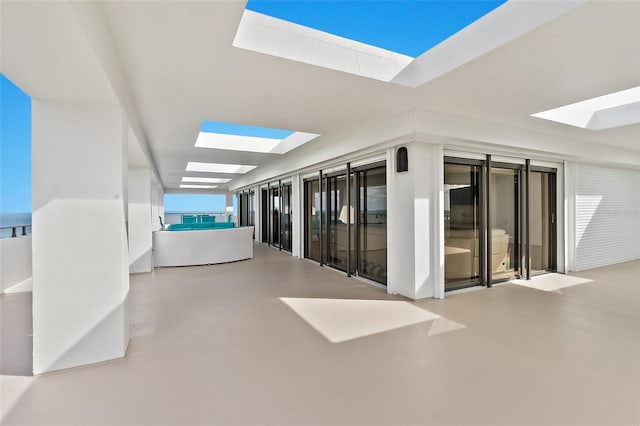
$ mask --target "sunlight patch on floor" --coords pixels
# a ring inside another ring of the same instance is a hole
[[[564,288],[585,284],[593,281],[594,280],[561,274],[552,273],[537,276],[529,280],[520,279],[511,281],[511,283],[530,288],[551,292],[556,292],[563,293],[560,291]]]
[[[0,421],[3,421],[6,416],[11,412],[13,407],[20,401],[22,397],[29,389],[32,384],[35,380],[35,378],[31,376],[22,376],[0,375]]]
[[[400,301],[314,298],[289,298],[281,297],[280,299],[312,327],[332,343],[338,343],[428,321],[433,321],[428,332],[429,336],[464,328],[464,325],[446,319],[437,314],[418,307],[408,302]]]

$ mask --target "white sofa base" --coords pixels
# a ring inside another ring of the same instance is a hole
[[[238,227],[240,228],[205,230],[181,231],[153,231],[153,249],[154,267],[201,265],[223,263],[253,258],[253,227]]]

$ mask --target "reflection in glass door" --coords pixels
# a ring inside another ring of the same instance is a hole
[[[483,247],[481,243],[481,218],[480,199],[481,165],[446,163],[444,167],[444,204],[445,260],[445,289],[449,290],[455,288],[479,283],[481,279],[481,261],[483,257]]]
[[[446,158],[444,166],[444,193],[445,291],[481,283],[490,286],[494,282],[525,277],[530,278],[532,274],[557,270],[556,170],[530,165],[530,160],[526,160],[524,165],[508,163],[494,163],[488,155],[485,160]]]
[[[269,212],[270,222],[270,244],[277,246],[281,245],[280,244],[280,205],[279,188],[276,186],[269,189],[270,208]]]
[[[292,242],[291,223],[291,184],[286,184],[281,187],[282,207],[280,228],[281,226],[281,248],[287,251],[291,251]]]
[[[387,280],[387,221],[386,166],[378,164],[356,169],[347,178],[347,172],[323,178],[321,186],[319,179],[305,181],[305,257],[313,259],[349,273],[359,275],[385,285]],[[350,197],[347,193],[348,180],[351,182]]]
[[[537,273],[556,270],[556,236],[555,232],[556,212],[556,176],[554,172],[532,170],[529,175],[529,210],[530,268],[532,273]]]
[[[270,207],[268,191],[267,189],[262,189],[261,194],[261,241],[264,243],[269,243],[269,219],[268,221]]]
[[[386,180],[386,167],[379,167],[372,169],[364,170],[358,173],[359,198],[358,203],[358,251],[358,273],[363,276],[386,285],[387,279],[387,203]]]
[[[305,181],[304,187],[305,189],[305,257],[321,262],[320,256],[321,250],[320,245],[321,241],[320,234],[320,216],[321,212],[320,201],[320,187],[318,179]]]
[[[489,220],[491,232],[489,236],[491,252],[490,261],[491,281],[498,281],[520,276],[519,262],[520,236],[520,176],[521,172],[519,168],[492,167],[490,179],[490,207]]]
[[[347,198],[347,179],[346,174],[327,178],[328,205],[327,238],[327,264],[342,270],[346,272],[348,263],[347,260],[350,250],[348,244],[349,244],[347,218],[348,215],[347,210],[349,206]],[[351,227],[351,241],[354,242],[354,237],[355,227]],[[352,225],[354,219],[353,212],[353,208],[351,208],[351,217]]]

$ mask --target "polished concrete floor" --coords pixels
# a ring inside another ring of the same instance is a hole
[[[214,266],[160,269],[132,277],[132,338],[126,358],[34,377],[27,376],[30,359],[29,293],[2,296],[1,418],[4,424],[166,425],[227,424],[320,425],[326,424],[503,425],[640,425],[640,261],[564,276],[539,277],[535,280],[449,294],[445,300],[412,301],[387,295],[376,287],[263,246],[256,246],[255,260]]]

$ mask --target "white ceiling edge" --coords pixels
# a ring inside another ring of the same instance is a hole
[[[525,34],[568,12],[586,2],[588,0],[562,0],[546,1],[510,0],[418,57],[398,74],[391,82],[405,86],[415,88],[431,81]]]
[[[310,28],[249,10],[245,10],[242,17],[232,45],[244,49],[357,75],[389,82],[415,58]]]

